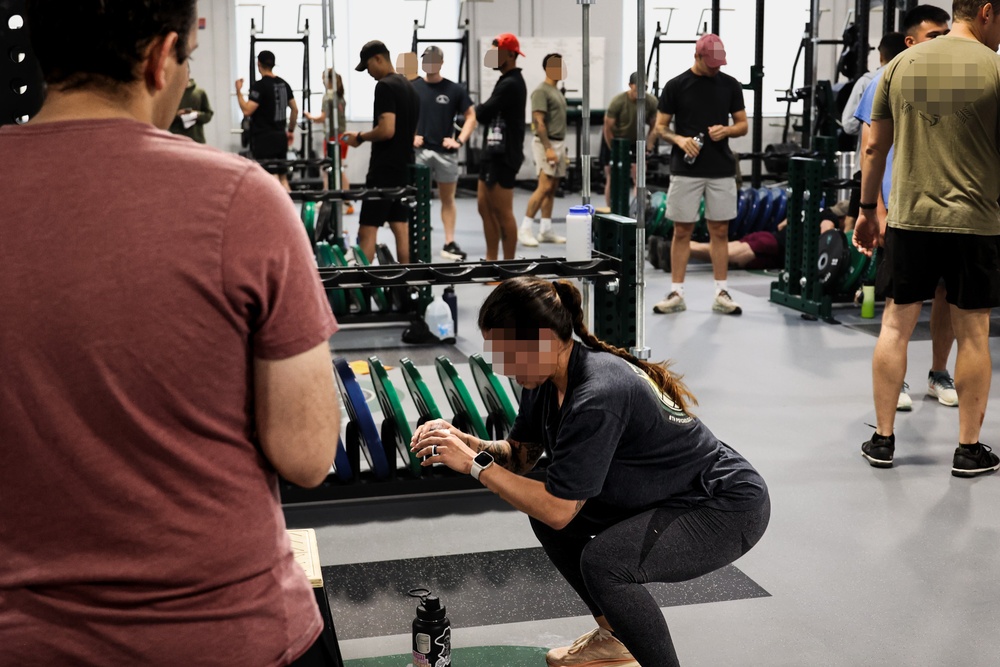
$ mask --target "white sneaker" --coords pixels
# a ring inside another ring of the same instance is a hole
[[[721,290],[714,300],[712,308],[714,312],[725,314],[740,315],[742,310],[738,303],[734,301],[729,293],[725,290]]]
[[[536,247],[539,245],[538,241],[534,236],[531,230],[526,228],[521,228],[518,233],[518,239],[521,244],[528,247]]]
[[[686,310],[686,304],[682,295],[675,291],[673,291],[662,300],[654,305],[653,309],[655,313],[662,314],[666,314],[680,312]]]
[[[958,397],[953,380],[947,370],[939,372],[930,371],[928,377],[928,387],[927,394],[938,399],[939,403],[951,407],[958,407]]]
[[[540,233],[537,241],[544,243],[562,244],[566,243],[566,238],[557,234],[551,230]]]
[[[904,382],[897,401],[897,411],[912,411],[912,400],[908,393],[909,386]]]
[[[575,640],[571,646],[552,649],[546,654],[546,663],[550,667],[639,667],[639,664],[625,646],[608,631],[601,628],[597,628]]]

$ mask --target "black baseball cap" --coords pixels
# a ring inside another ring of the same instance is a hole
[[[360,54],[360,62],[355,69],[359,72],[367,70],[367,63],[370,58],[376,55],[382,55],[389,56],[390,52],[383,42],[378,40],[373,40],[366,43],[362,48]]]
[[[422,59],[430,58],[430,62],[438,63],[442,63],[443,61],[444,54],[441,48],[435,45],[430,45],[422,52]]]

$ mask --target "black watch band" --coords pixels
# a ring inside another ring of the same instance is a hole
[[[859,209],[864,210],[876,210],[877,208],[877,203],[865,204],[867,203],[860,203],[859,205]]]

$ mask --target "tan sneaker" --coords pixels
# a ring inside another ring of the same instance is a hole
[[[724,314],[739,315],[742,313],[741,307],[735,302],[727,291],[723,290],[715,297],[713,304],[713,311]]]
[[[655,313],[661,314],[681,312],[686,310],[686,304],[682,295],[675,291],[673,291],[659,302],[654,305],[653,309]]]
[[[548,667],[640,667],[626,647],[608,631],[599,627],[577,639],[571,646],[552,649],[545,655]]]

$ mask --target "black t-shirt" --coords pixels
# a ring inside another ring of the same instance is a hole
[[[520,68],[514,68],[499,78],[489,99],[476,107],[475,111],[478,123],[483,127],[483,143],[485,147],[490,127],[495,118],[501,118],[504,123],[505,151],[502,155],[490,156],[494,159],[499,159],[510,168],[516,171],[520,168],[524,158],[524,142],[526,123],[526,114],[527,90]]]
[[[729,147],[728,138],[714,143],[708,135],[708,127],[715,125],[729,125],[731,115],[745,109],[742,86],[735,78],[721,72],[713,77],[695,75],[690,69],[667,82],[661,95],[658,107],[659,111],[673,116],[676,134],[692,138],[703,132],[706,136],[700,154],[692,166],[684,162],[684,151],[676,147],[672,150],[671,174],[709,178],[736,176],[735,158]]]
[[[287,111],[290,101],[294,98],[292,90],[288,83],[279,77],[266,76],[253,83],[248,94],[248,100],[257,103],[258,107],[251,116],[251,134],[255,135],[278,132],[284,133],[288,131],[287,120]]]
[[[543,444],[552,459],[547,470],[546,489],[557,498],[588,501],[581,513],[587,519],[607,525],[655,507],[685,508],[703,506],[732,511],[752,509],[765,493],[766,485],[754,468],[737,452],[716,438],[702,422],[686,414],[650,380],[641,369],[610,353],[595,351],[576,341],[570,357],[568,386],[561,409],[557,401],[557,389],[551,381],[525,393],[509,439]]]
[[[454,127],[455,117],[463,115],[473,103],[464,87],[445,78],[436,83],[429,83],[421,78],[413,81],[413,86],[420,100],[420,115],[416,134],[424,137],[423,146],[440,153],[450,153],[455,151],[443,148],[442,142],[445,137],[454,137],[455,132]]]
[[[401,184],[405,183],[407,165],[414,162],[413,143],[419,115],[419,99],[412,85],[403,74],[394,73],[384,77],[376,83],[373,109],[374,114],[373,127],[377,126],[379,117],[384,113],[395,113],[395,131],[393,137],[386,141],[372,142],[371,155],[368,176],[383,181],[387,177],[392,177]]]

